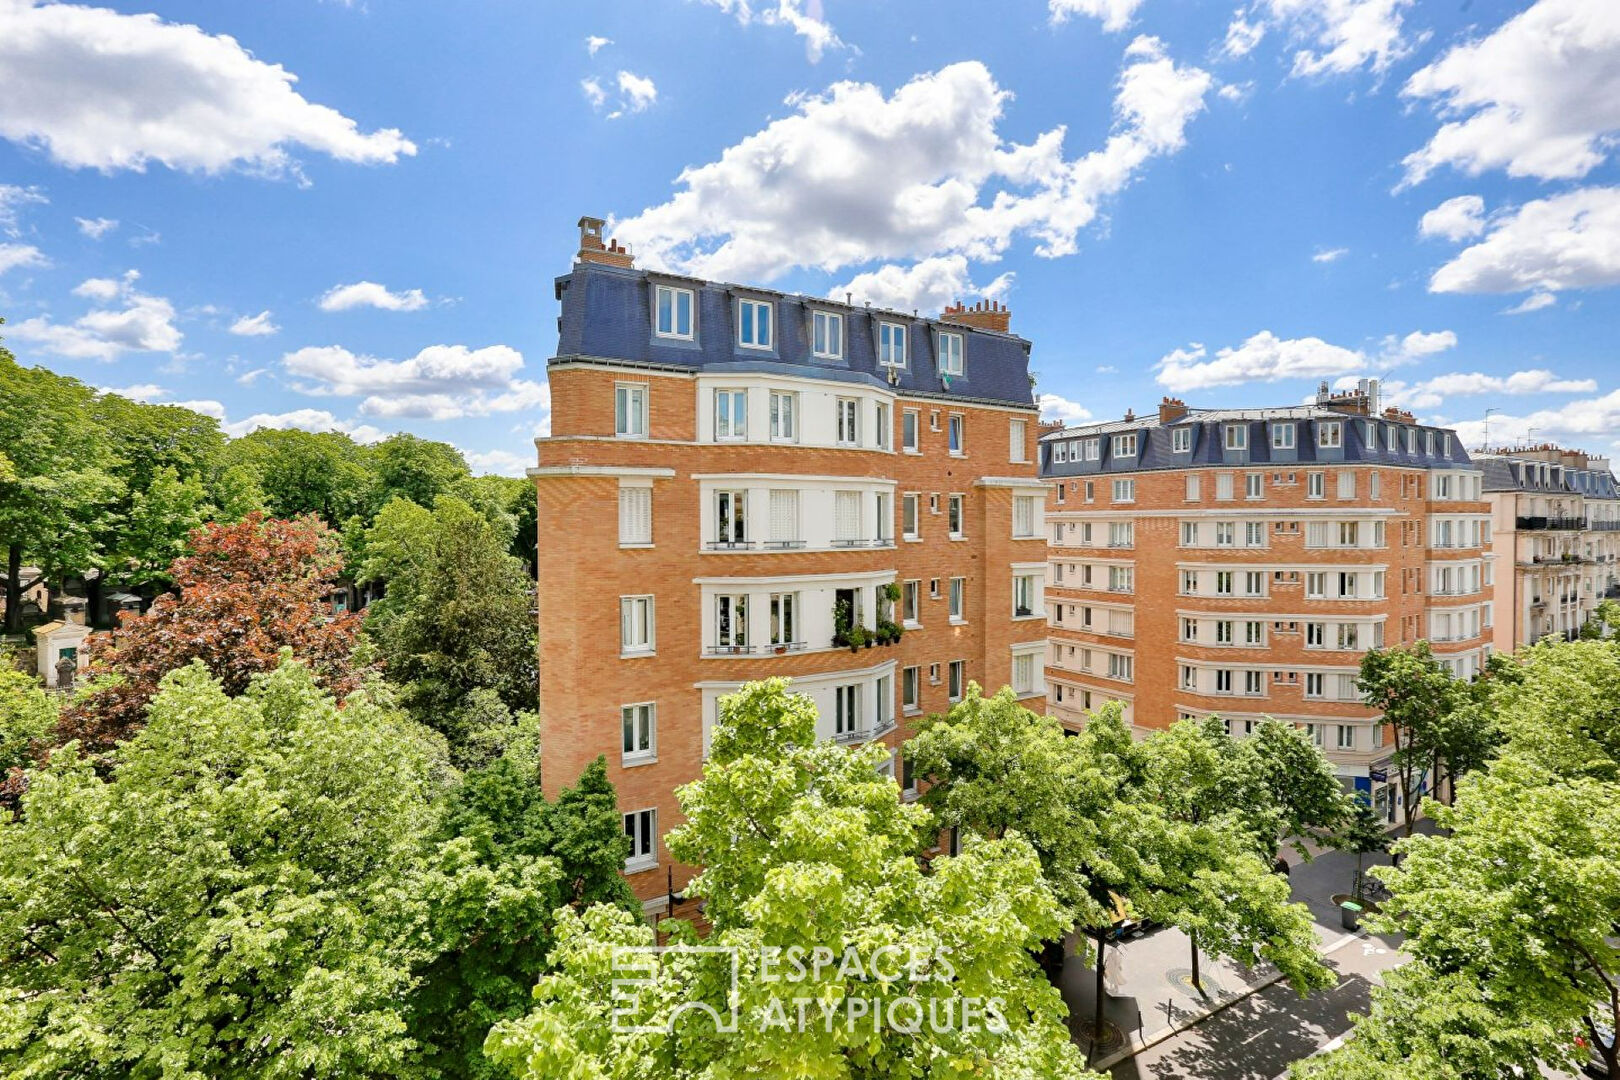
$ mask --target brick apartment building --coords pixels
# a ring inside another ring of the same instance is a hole
[[[1051,711],[1071,727],[1083,724],[1085,711],[1117,698],[1137,729],[1163,728],[1179,718],[1220,715],[1236,737],[1266,715],[1305,726],[1337,767],[1347,787],[1366,793],[1385,814],[1394,812],[1386,730],[1360,702],[1354,679],[1367,649],[1426,638],[1456,676],[1471,677],[1491,650],[1493,592],[1489,506],[1482,497],[1480,472],[1451,431],[1417,425],[1409,413],[1378,409],[1376,381],[1343,395],[1321,390],[1314,404],[1270,409],[1194,409],[1167,397],[1156,415],[1049,431],[1040,439],[1041,476],[1049,481],[1047,524],[1053,549],[1047,591],[1051,648],[1046,675]]]
[[[1607,460],[1544,444],[1537,447],[1476,454],[1473,459],[1483,471],[1485,496],[1492,511],[1493,548],[1501,564],[1495,581],[1495,649],[1508,651],[1552,635],[1571,637],[1589,620],[1598,601],[1620,595],[1620,488]]]
[[[911,717],[945,710],[971,679],[991,688],[1011,683],[1034,708],[1044,701],[1046,547],[1027,341],[1008,332],[1009,314],[999,305],[955,306],[938,319],[636,269],[629,252],[601,237],[602,221],[585,217],[575,266],[554,286],[561,305],[558,354],[549,361],[553,433],[538,440],[539,553],[540,701],[547,789],[553,793],[604,754],[634,848],[625,872],[650,914],[694,872],[672,864],[661,837],[681,819],[673,790],[698,776],[720,698],[746,681],[785,675],[817,704],[823,738],[899,746]]]

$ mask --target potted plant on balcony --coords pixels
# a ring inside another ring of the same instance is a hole
[[[903,633],[902,627],[893,621],[885,619],[879,621],[876,634],[878,643],[884,645],[893,645],[899,642]]]
[[[836,602],[834,609],[834,631],[832,639],[832,647],[842,647],[850,645],[850,633],[852,626],[852,620],[850,606],[847,601],[840,600]]]
[[[866,629],[859,625],[852,625],[847,632],[846,638],[849,649],[853,653],[857,652],[864,647],[870,647],[872,643],[871,639]]]

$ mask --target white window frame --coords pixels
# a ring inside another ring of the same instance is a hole
[[[621,764],[626,767],[656,762],[657,756],[656,702],[646,701],[621,705]]]
[[[860,399],[840,397],[835,399],[836,435],[836,445],[845,447],[860,446],[859,422],[860,416]]]
[[[774,302],[739,297],[737,301],[737,343],[742,348],[760,351],[771,351],[774,347]],[[752,323],[755,340],[749,341],[744,339],[744,330],[749,321],[746,313],[753,313]],[[765,314],[763,335],[760,334],[761,323],[759,317],[760,311]]]
[[[1232,451],[1247,451],[1248,425],[1240,423],[1224,424],[1224,434],[1223,445],[1225,450]]]
[[[1294,449],[1296,444],[1296,425],[1292,422],[1274,422],[1270,425],[1271,445],[1273,449]]]
[[[1117,434],[1112,437],[1111,457],[1126,457],[1135,458],[1137,454],[1137,436],[1134,432],[1125,434]]]
[[[952,624],[960,624],[965,622],[965,588],[966,578],[958,576],[949,579],[948,588],[948,598],[949,602],[948,619]]]
[[[964,374],[965,366],[964,356],[965,348],[965,334],[941,331],[938,335],[939,357],[939,373],[951,377],[960,377]]]
[[[695,337],[696,307],[694,290],[667,285],[656,284],[654,294],[654,333],[657,338],[693,341]],[[670,326],[667,330],[662,327],[662,301],[665,296],[670,297]],[[677,304],[683,298],[686,304],[686,329],[683,333],[679,328],[679,310]]]
[[[948,669],[948,699],[952,702],[957,702],[965,698],[966,683],[965,660],[954,660],[949,662]]]
[[[746,389],[736,388],[718,388],[714,392],[713,425],[713,440],[719,442],[742,441],[747,438],[748,393]],[[741,429],[737,431],[735,409],[736,401],[740,398],[742,403],[741,418]],[[727,403],[725,434],[721,433],[722,401]]]
[[[920,540],[920,518],[921,512],[920,493],[912,492],[902,493],[902,537],[906,540]],[[906,520],[909,515],[910,520],[908,529]]]
[[[655,597],[651,594],[621,595],[621,657],[654,655],[656,651],[656,620]],[[644,612],[641,640],[634,640],[638,635],[626,634],[632,627],[632,620],[638,610]]]
[[[619,546],[624,547],[650,547],[653,543],[652,508],[652,485],[621,484],[619,492]],[[638,532],[635,527],[638,509],[644,509],[645,533]]]
[[[947,444],[950,455],[960,457],[966,455],[965,444],[965,417],[958,413],[950,413],[947,418]]]
[[[649,384],[617,382],[615,386],[615,437],[623,439],[644,439],[648,437],[649,414],[648,402]],[[625,423],[621,426],[621,411],[618,405],[622,394],[626,404],[622,411]]]
[[[1026,420],[1019,418],[1009,419],[1009,463],[1026,463],[1028,459],[1026,450],[1028,426]]]
[[[840,359],[844,356],[843,335],[843,316],[837,313],[813,309],[812,316],[812,352],[814,356],[829,359]],[[816,348],[816,342],[819,337],[823,342],[822,347]]]
[[[1114,479],[1112,489],[1113,501],[1117,503],[1135,503],[1135,479]]]
[[[1190,453],[1192,448],[1192,429],[1189,424],[1172,428],[1172,453]]]
[[[909,328],[903,324],[880,320],[878,328],[878,361],[881,366],[905,369],[908,364]]]
[[[632,839],[631,851],[624,864],[624,872],[628,874],[657,868],[658,862],[657,808],[648,808],[629,812],[623,814],[625,834]]]
[[[1318,421],[1317,437],[1317,444],[1319,448],[1342,448],[1342,423],[1338,421]]]
[[[772,390],[769,395],[769,437],[774,441],[791,443],[797,441],[798,433],[797,419],[799,410],[799,394],[795,391],[786,391]]]

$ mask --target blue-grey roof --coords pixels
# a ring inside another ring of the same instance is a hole
[[[1421,426],[1402,419],[1366,416],[1318,405],[1250,410],[1195,410],[1167,424],[1152,416],[1072,427],[1041,437],[1040,476],[1057,477],[1215,466],[1264,466],[1374,463],[1413,468],[1454,468],[1471,466],[1471,459],[1455,434],[1447,429]],[[1318,425],[1335,422],[1340,425],[1340,446],[1318,446]],[[1116,457],[1113,453],[1114,436],[1136,434],[1137,455]],[[1292,447],[1273,447],[1272,425],[1293,425]],[[1225,446],[1228,426],[1246,430],[1246,449],[1230,450]],[[1090,439],[1098,439],[1096,459],[1074,460],[1075,447]],[[1174,451],[1175,430],[1189,431],[1190,449]],[[1388,450],[1388,430],[1397,429],[1397,449]],[[1407,451],[1407,430],[1416,431],[1415,450]],[[1067,461],[1054,461],[1057,446],[1064,445]]]
[[[1620,483],[1607,468],[1581,468],[1529,458],[1494,455],[1480,455],[1475,458],[1483,473],[1483,490],[1490,492],[1520,491],[1530,493],[1557,495],[1579,495],[1591,498],[1620,499]]]
[[[549,365],[597,361],[691,371],[782,374],[889,388],[889,368],[877,364],[876,325],[880,321],[907,325],[909,357],[892,388],[903,394],[1035,408],[1029,374],[1030,343],[1017,335],[746,286],[710,282],[647,271],[582,262],[555,282],[561,309],[558,350]],[[675,285],[695,292],[695,333],[692,342],[658,337],[653,334],[653,286],[658,283]],[[775,349],[760,351],[742,348],[736,343],[734,303],[738,296],[771,301],[775,306]],[[839,314],[844,318],[844,357],[835,360],[811,356],[810,313],[814,308]],[[944,379],[937,371],[934,330],[963,334],[963,375]]]

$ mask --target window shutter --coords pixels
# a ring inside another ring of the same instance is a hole
[[[798,539],[798,491],[790,489],[778,489],[770,491],[770,539],[774,541],[789,541]]]
[[[1307,546],[1314,547],[1323,547],[1327,545],[1328,533],[1328,523],[1312,521],[1307,524]]]
[[[852,540],[859,539],[860,493],[851,491],[840,491],[835,493],[835,537],[840,540]]]
[[[651,489],[643,487],[621,487],[620,493],[619,543],[651,543]]]

